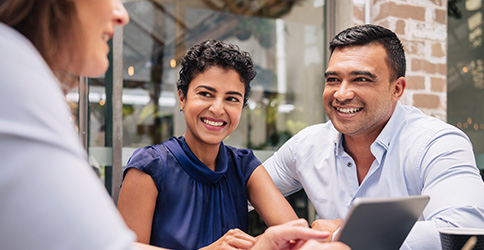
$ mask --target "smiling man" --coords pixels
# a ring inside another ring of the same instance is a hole
[[[284,144],[276,153],[263,164],[282,193],[288,195],[303,188],[314,205],[321,220],[314,221],[313,227],[335,232],[348,212],[354,199],[358,197],[394,197],[416,195],[429,195],[431,199],[423,214],[423,220],[416,223],[401,249],[440,249],[440,241],[437,229],[441,227],[484,227],[484,185],[476,165],[471,143],[462,131],[435,118],[427,116],[414,107],[405,106],[399,102],[406,87],[405,73],[406,63],[403,46],[398,38],[392,31],[377,25],[363,25],[345,29],[330,42],[331,55],[325,75],[326,83],[323,95],[324,107],[330,122],[311,126],[301,131]]]

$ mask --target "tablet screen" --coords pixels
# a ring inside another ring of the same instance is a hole
[[[406,197],[376,198],[356,198],[336,238],[338,240],[350,246],[352,250],[365,249],[399,249],[413,226],[421,215],[430,198],[427,196],[408,196]]]

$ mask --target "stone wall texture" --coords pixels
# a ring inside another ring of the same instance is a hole
[[[446,121],[447,97],[446,81],[447,71],[447,0],[370,0],[369,4],[364,0],[353,0],[353,25],[365,24],[365,7],[369,5],[369,15],[366,19],[369,23],[381,25],[394,31],[400,38],[405,48],[407,61],[407,87],[401,101],[405,104],[417,107],[427,114]]]

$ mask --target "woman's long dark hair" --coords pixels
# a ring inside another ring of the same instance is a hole
[[[71,39],[77,32],[73,31],[77,17],[75,6],[75,1],[69,0],[0,0],[0,21],[17,30],[30,40],[40,53],[51,68],[55,62],[55,58],[61,50],[67,46],[71,47],[76,41],[76,39]]]

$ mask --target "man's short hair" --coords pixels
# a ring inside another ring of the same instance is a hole
[[[351,27],[344,30],[335,36],[330,43],[329,49],[332,55],[335,49],[351,46],[362,46],[376,43],[382,45],[385,49],[387,53],[387,63],[391,70],[390,74],[391,80],[395,80],[400,77],[404,77],[406,70],[406,62],[404,50],[400,40],[394,32],[381,26],[368,24]]]

